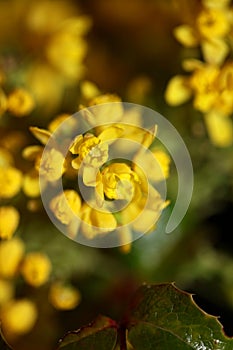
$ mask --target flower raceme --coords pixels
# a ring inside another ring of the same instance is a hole
[[[57,124],[58,128],[54,133],[48,129],[31,128],[32,133],[46,146],[42,158],[41,148],[34,153],[32,148],[26,148],[24,153],[37,159],[34,164],[37,171],[39,170],[42,186],[42,192],[50,193],[50,188],[53,188],[51,197],[49,201],[49,209],[60,228],[65,231],[70,238],[79,240],[80,235],[89,241],[93,239],[105,238],[109,234],[114,232],[119,233],[119,244],[130,246],[128,240],[132,241],[134,231],[142,234],[153,228],[162,210],[166,205],[162,197],[156,189],[157,184],[168,177],[170,158],[162,149],[157,149],[154,145],[157,127],[155,126],[150,129],[145,129],[139,126],[141,121],[138,110],[124,111],[122,102],[116,101],[114,95],[114,102],[97,105],[98,99],[94,99],[95,103],[94,108],[80,110],[81,117],[90,124],[90,128],[84,133],[78,133],[80,121],[79,117],[75,128],[70,129],[72,136],[68,137],[69,117]],[[64,184],[56,191],[53,182],[59,181]],[[51,153],[59,155],[59,161],[52,162]],[[121,147],[130,144],[130,157],[127,158],[127,147]],[[106,124],[107,114],[112,122]],[[136,115],[136,124],[131,122]],[[101,112],[103,116],[104,123],[101,123]],[[61,135],[66,139],[59,141]],[[62,148],[65,144],[66,154]],[[153,181],[153,185],[149,184],[149,180]],[[95,123],[95,116],[99,123]],[[130,226],[128,230],[123,226]],[[151,164],[146,166],[145,161]],[[104,98],[109,99],[109,94]],[[151,153],[151,158],[146,154]],[[120,146],[118,153],[118,142]],[[100,100],[104,99],[103,95]]]

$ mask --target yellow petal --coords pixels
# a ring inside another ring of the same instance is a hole
[[[29,128],[32,133],[42,144],[46,145],[48,141],[51,136],[51,133],[47,130],[36,127],[31,127]]]
[[[191,26],[187,25],[180,25],[174,29],[174,35],[177,40],[178,41],[183,45],[186,47],[194,47],[198,46],[199,41],[197,35],[195,31]]]
[[[98,170],[99,169],[89,166],[84,166],[83,169],[83,181],[86,186],[96,187],[96,181]]]
[[[100,91],[96,85],[90,81],[84,80],[86,81],[81,82],[80,87],[82,96],[86,99],[92,99],[97,96],[100,95]]]
[[[233,141],[233,128],[232,121],[229,117],[225,117],[221,115],[214,111],[210,112],[204,116],[206,125],[210,139],[215,146],[222,147],[226,147],[232,145]]]
[[[220,39],[214,38],[212,39],[207,41],[207,40],[202,41],[202,44],[201,44],[204,57],[205,61],[211,64],[221,65],[224,61],[229,52],[229,48],[225,41]]]
[[[188,85],[187,79],[186,77],[177,75],[178,76],[173,77],[169,82],[165,92],[165,99],[168,104],[172,106],[177,106],[187,101],[191,98],[192,94],[192,91]]]
[[[79,150],[79,147],[83,141],[83,135],[78,135],[74,140],[71,145],[69,149],[72,154],[78,154]]]
[[[41,156],[43,151],[43,147],[41,146],[33,145],[35,146],[29,146],[25,148],[24,149],[22,153],[22,155],[25,159],[33,161],[34,160],[39,156],[39,157]]]
[[[114,141],[122,135],[124,131],[123,127],[117,126],[110,126],[107,128],[98,135],[98,138],[103,142],[109,141],[112,142]]]
[[[191,72],[195,70],[203,67],[204,63],[201,61],[196,59],[190,58],[191,59],[187,59],[183,60],[182,65],[183,69],[187,71],[187,72]]]
[[[91,213],[91,224],[99,228],[105,233],[107,231],[112,231],[117,227],[117,223],[115,217],[112,215],[114,214],[98,211],[94,209],[93,209]]]

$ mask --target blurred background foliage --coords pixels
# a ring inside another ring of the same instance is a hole
[[[233,161],[232,146],[216,147],[209,139],[202,114],[194,109],[191,102],[175,107],[167,105],[164,96],[166,87],[172,76],[182,73],[181,61],[185,58],[198,56],[197,49],[182,47],[173,37],[173,29],[189,17],[193,7],[200,6],[201,1],[171,0],[110,0],[85,0],[74,1],[54,0],[48,1],[0,0],[0,41],[1,45],[0,70],[4,92],[8,96],[16,87],[24,87],[35,99],[35,108],[26,117],[15,117],[10,109],[4,113],[0,121],[1,146],[10,149],[20,169],[25,172],[31,167],[20,157],[23,147],[36,143],[28,128],[32,125],[44,127],[56,116],[63,113],[71,114],[77,111],[79,104],[83,102],[83,81],[93,82],[104,93],[117,93],[123,101],[141,104],[150,107],[165,116],[178,130],[185,142],[192,158],[195,180],[192,202],[184,220],[172,234],[165,234],[164,229],[176,198],[177,190],[177,175],[174,165],[167,183],[171,204],[163,213],[156,230],[133,243],[131,250],[127,255],[116,249],[96,249],[82,246],[68,239],[54,227],[43,210],[39,199],[29,198],[20,192],[11,199],[2,198],[1,205],[13,205],[19,208],[21,220],[15,235],[23,240],[26,252],[39,251],[48,256],[52,266],[52,274],[49,281],[37,288],[25,283],[20,275],[14,276],[15,298],[28,298],[37,305],[38,317],[34,327],[27,333],[16,336],[9,334],[9,341],[17,350],[51,350],[66,331],[76,329],[92,320],[99,312],[115,319],[122,317],[126,303],[137,287],[143,282],[164,282],[175,281],[177,286],[196,295],[195,300],[205,311],[219,316],[228,335],[233,335],[232,321],[233,317],[233,242],[232,235]],[[78,306],[71,310],[56,310],[48,300],[50,284],[58,280],[67,282],[80,292],[81,298]],[[62,34],[69,35],[75,53],[72,57],[66,56],[62,43]],[[68,20],[76,17],[85,18],[79,29],[79,33],[70,31]],[[4,107],[2,96],[0,109]]]

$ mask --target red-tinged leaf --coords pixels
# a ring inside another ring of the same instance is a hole
[[[107,317],[103,316],[99,316],[94,322],[87,326],[83,327],[76,331],[69,332],[60,342],[58,349],[67,350],[112,350],[115,348],[117,341],[117,330],[118,326],[114,321]]]
[[[181,291],[172,284],[168,284],[146,285],[142,286],[136,293],[133,299],[130,312],[127,323],[128,333],[127,335],[129,344],[135,350],[192,350],[233,350],[233,339],[225,336],[221,325],[216,317],[209,315],[200,309],[195,303],[191,294]]]

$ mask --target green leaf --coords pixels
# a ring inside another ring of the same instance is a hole
[[[2,333],[1,328],[0,329],[0,349],[3,350],[12,350],[12,349],[6,341]]]
[[[208,315],[197,306],[193,300],[192,295],[178,289],[172,284],[167,284],[147,285],[143,285],[136,293],[133,299],[127,323],[128,333],[128,341],[134,350],[152,350],[156,349],[163,350],[189,350],[193,349],[198,350],[233,350],[233,339],[225,336],[221,325],[216,317]]]
[[[109,318],[104,316],[99,316],[93,323],[76,331],[69,332],[60,342],[58,349],[67,350],[95,350],[99,349],[104,350],[112,350],[115,348],[117,340],[117,330],[118,326],[115,322]]]

